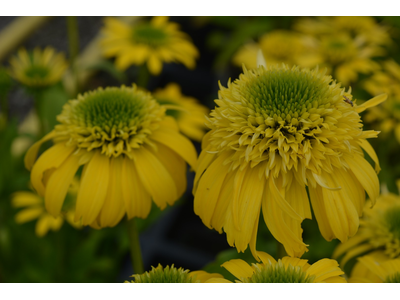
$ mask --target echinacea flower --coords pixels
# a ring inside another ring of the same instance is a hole
[[[36,235],[39,237],[45,236],[49,230],[58,231],[62,226],[65,219],[72,226],[78,229],[81,229],[81,223],[73,221],[74,209],[73,205],[69,205],[63,212],[56,216],[49,214],[44,207],[44,199],[35,193],[27,191],[21,191],[13,193],[11,202],[13,207],[18,208],[25,208],[16,214],[15,219],[16,223],[21,224],[37,219],[35,230]],[[76,187],[77,183],[74,179],[73,185],[69,189],[69,197],[76,197]]]
[[[200,142],[207,129],[205,125],[206,120],[205,116],[209,113],[209,109],[199,103],[197,99],[183,95],[178,84],[174,83],[170,83],[163,89],[157,89],[153,94],[154,98],[162,105],[165,105],[167,109],[167,115],[170,115],[176,119],[180,131],[185,135],[193,140]]]
[[[30,53],[25,49],[20,49],[17,54],[11,58],[10,63],[11,67],[10,74],[15,80],[28,87],[35,88],[46,87],[54,84],[60,81],[67,67],[67,64],[64,56],[62,53],[58,53],[51,47],[47,47],[43,50],[36,48]]]
[[[286,256],[277,261],[271,256],[264,252],[258,252],[258,255],[262,262],[250,265],[246,262],[240,259],[233,259],[221,265],[237,278],[236,283],[344,283],[347,281],[341,276],[345,273],[339,267],[337,261],[330,259],[322,259],[311,265],[304,259],[295,258]],[[225,282],[228,283],[231,281],[221,278],[210,278],[207,282],[221,283]]]
[[[328,76],[323,75],[318,69],[310,70],[283,66],[263,66],[249,72],[245,67],[243,74],[226,88],[220,85],[219,99],[215,100],[216,108],[211,112],[207,125],[212,129],[203,138],[202,149],[197,166],[193,191],[195,212],[207,227],[226,232],[229,245],[236,247],[239,252],[244,251],[248,245],[256,258],[256,241],[260,211],[262,210],[265,223],[274,237],[283,244],[289,256],[301,256],[307,249],[302,239],[301,221],[312,218],[306,186],[322,236],[329,241],[336,238],[344,242],[357,232],[366,191],[374,204],[379,192],[379,180],[374,170],[364,157],[363,148],[374,161],[379,172],[378,159],[373,149],[366,139],[377,137],[378,131],[363,131],[359,113],[369,107],[376,105],[385,100],[385,95],[378,96],[359,106],[351,100],[353,96]]]
[[[163,63],[177,62],[184,64],[187,68],[192,69],[195,67],[195,60],[199,55],[197,48],[192,43],[189,36],[180,30],[178,24],[173,22],[169,22],[167,17],[156,16],[149,21],[144,21],[131,26],[124,23],[115,18],[109,17],[105,19],[105,26],[102,31],[103,37],[100,43],[103,53],[106,57],[116,57],[115,63],[117,68],[124,70],[133,65],[141,65],[146,63],[151,74],[157,75],[161,72]]]
[[[245,44],[236,53],[233,58],[233,63],[240,67],[244,64],[247,69],[255,69],[257,66],[257,54],[260,49],[268,65],[285,63],[290,66],[297,65],[301,65],[306,60],[312,59],[312,55],[309,54],[311,50],[304,36],[296,32],[284,30],[276,30],[267,33],[261,36],[258,43],[253,42]]]
[[[372,210],[370,203],[367,203],[363,211],[363,216],[360,220],[360,228],[355,236],[351,238],[346,242],[338,245],[333,254],[336,259],[344,255],[340,262],[342,267],[352,258],[377,250],[381,251],[385,255],[389,258],[400,258],[400,196],[388,193],[380,196]]]
[[[148,272],[141,274],[137,274],[131,275],[134,279],[129,282],[125,281],[127,283],[203,283],[211,278],[222,278],[222,275],[215,273],[208,273],[204,271],[195,271],[191,272],[182,268],[177,269],[174,265],[163,267],[160,263],[156,268],[152,266],[152,270]]]
[[[57,216],[61,210],[68,186],[80,167],[84,165],[80,182],[76,205],[75,220],[82,220],[82,225],[90,225],[96,228],[116,225],[127,212],[128,218],[138,217],[146,218],[150,211],[152,200],[162,209],[172,204],[182,195],[186,188],[186,161],[193,167],[196,163],[196,152],[191,142],[179,133],[175,120],[165,115],[165,109],[156,102],[149,92],[138,91],[135,85],[133,87],[109,88],[97,90],[83,94],[65,104],[62,113],[56,118],[60,123],[48,134],[29,149],[25,157],[25,165],[31,172],[31,181],[38,194],[45,197],[46,208],[52,215]],[[40,145],[48,140],[53,140],[54,145],[43,153],[35,162]]]
[[[400,259],[391,259],[383,261],[377,260],[375,256],[367,255],[358,258],[358,262],[357,266],[355,266],[349,279],[349,283],[400,283]]]
[[[382,135],[386,136],[393,131],[398,143],[400,143],[400,66],[394,60],[389,60],[382,63],[383,70],[375,72],[372,76],[365,81],[364,85],[364,89],[374,96],[383,93],[388,93],[388,99],[381,105],[367,112],[364,118],[365,122],[373,124],[373,126],[382,131]]]

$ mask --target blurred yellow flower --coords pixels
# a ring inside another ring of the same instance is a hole
[[[73,220],[74,212],[74,208],[71,204],[61,213],[56,216],[53,216],[46,211],[44,205],[44,199],[35,193],[27,191],[21,191],[19,192],[15,192],[12,196],[12,206],[16,208],[20,208],[24,207],[24,209],[18,212],[15,217],[15,221],[19,224],[22,224],[37,219],[35,231],[38,237],[42,237],[46,235],[49,230],[58,231],[63,224],[64,220],[68,221],[70,225],[78,229],[82,227],[80,223]],[[76,197],[76,188],[72,186],[76,186],[78,184],[75,179],[69,191],[70,197]]]
[[[105,26],[102,31],[103,37],[99,42],[105,57],[116,57],[115,63],[117,68],[124,70],[133,65],[141,65],[147,62],[148,69],[152,74],[157,75],[161,72],[163,63],[177,62],[182,63],[189,69],[195,68],[195,60],[199,55],[198,51],[191,41],[189,36],[180,30],[177,23],[169,22],[167,17],[156,16],[149,21],[141,22],[132,26],[126,24],[115,18],[105,18]]]
[[[367,203],[363,211],[363,216],[360,222],[360,228],[356,235],[344,243],[338,245],[333,254],[333,258],[338,258],[343,255],[341,262],[342,268],[351,259],[360,255],[376,250],[380,250],[389,258],[398,258],[400,254],[400,196],[389,193],[380,196],[375,205],[371,210],[371,203]]]
[[[260,211],[262,211],[266,224],[274,237],[283,244],[289,256],[300,256],[308,249],[302,238],[301,222],[306,218],[312,219],[306,185],[321,233],[327,241],[337,238],[344,242],[357,232],[366,190],[373,203],[379,194],[379,180],[374,170],[364,157],[363,150],[367,152],[375,162],[377,172],[379,168],[378,158],[367,139],[377,137],[378,131],[362,131],[360,112],[385,100],[386,96],[381,95],[360,106],[344,102],[345,96],[351,100],[352,95],[319,71],[283,66],[260,67],[254,71],[245,70],[233,83],[229,81],[227,89],[220,85],[219,99],[215,101],[217,107],[211,112],[207,125],[212,129],[204,136],[194,184],[194,210],[207,227],[226,232],[228,243],[239,251],[245,251],[248,245],[256,259],[256,241]]]
[[[391,40],[384,27],[377,25],[373,18],[367,17],[322,17],[313,19],[307,18],[300,18],[298,22],[293,27],[302,33],[307,34],[313,37],[315,59],[301,65],[308,67],[314,67],[317,65],[322,69],[326,68],[328,73],[332,74],[338,81],[347,86],[358,79],[358,73],[369,74],[380,69],[380,65],[372,59],[375,57],[384,55],[385,51],[382,45],[390,43]]]
[[[257,253],[263,263],[256,263],[251,266],[246,262],[240,259],[233,259],[221,265],[237,278],[236,283],[346,283],[345,279],[341,277],[344,273],[339,267],[337,261],[330,259],[322,259],[311,265],[307,263],[307,260],[285,256],[277,261],[271,256],[263,251]],[[206,281],[207,283],[231,282],[222,278],[211,278]]]
[[[222,275],[215,273],[208,273],[204,271],[195,271],[191,272],[182,268],[177,269],[174,265],[163,267],[160,263],[156,268],[152,266],[152,270],[148,272],[141,274],[137,274],[131,275],[134,279],[130,281],[125,281],[125,283],[202,283],[206,282],[209,278],[222,278]]]
[[[358,258],[358,262],[359,261],[353,270],[350,278],[348,283],[400,283],[400,259],[381,260],[375,255],[367,255],[362,257]]]
[[[364,88],[372,95],[376,95],[382,93],[388,93],[388,99],[385,103],[370,110],[366,113],[364,118],[365,122],[371,123],[379,129],[384,136],[393,131],[398,142],[400,143],[400,66],[394,60],[389,60],[382,63],[383,69],[384,70],[376,72],[364,82]]]
[[[258,51],[261,50],[268,65],[285,63],[291,67],[292,65],[314,64],[308,61],[314,58],[310,52],[312,50],[309,46],[305,37],[298,33],[285,30],[275,30],[261,36],[258,43],[253,42],[246,44],[239,49],[233,58],[233,63],[241,68],[243,64],[249,69],[253,69],[257,68],[256,61]]]
[[[175,118],[178,124],[179,129],[184,135],[200,143],[207,129],[205,125],[206,117],[209,113],[209,109],[201,104],[197,99],[183,95],[179,85],[175,83],[170,83],[163,89],[158,89],[152,94],[159,104],[164,105],[167,109],[167,114]]]
[[[128,218],[138,217],[146,218],[150,211],[152,203],[151,199],[162,209],[174,203],[186,190],[186,161],[194,168],[197,157],[195,148],[189,140],[179,133],[175,120],[171,117],[165,115],[165,108],[161,107],[148,92],[138,91],[135,85],[131,87],[115,87],[101,88],[81,95],[65,104],[62,113],[56,118],[60,123],[53,130],[29,149],[25,157],[25,165],[31,172],[31,181],[38,194],[45,197],[45,205],[50,214],[57,216],[61,210],[68,187],[75,174],[83,164],[83,169],[76,204],[75,221],[82,220],[82,224],[98,228],[115,226],[127,212]],[[43,153],[35,162],[41,144],[52,139],[55,144]]]
[[[60,81],[67,67],[67,63],[63,53],[58,53],[51,47],[46,47],[43,51],[38,48],[35,48],[32,53],[28,53],[26,49],[20,49],[16,55],[10,59],[10,63],[11,67],[10,72],[11,76],[22,84],[29,87],[44,87],[52,85]]]

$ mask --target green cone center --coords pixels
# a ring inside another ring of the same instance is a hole
[[[391,275],[386,278],[385,283],[400,283],[400,272],[397,272]]]
[[[74,108],[74,118],[72,122],[81,127],[97,127],[102,129],[100,130],[109,133],[113,130],[127,130],[131,127],[140,125],[142,121],[146,116],[146,112],[144,108],[146,105],[146,101],[141,94],[137,94],[130,92],[130,89],[125,89],[111,88],[86,95],[84,101],[80,101]]]
[[[248,81],[238,92],[254,107],[254,110],[265,118],[270,117],[280,117],[283,119],[297,118],[311,108],[329,108],[332,97],[332,93],[324,77],[316,78],[311,72],[303,72],[298,69],[270,69],[260,74],[253,80]]]
[[[384,219],[385,220],[388,227],[389,232],[393,233],[393,238],[400,240],[400,208],[399,206],[390,209],[385,212],[385,216]]]
[[[133,32],[133,36],[132,36],[134,41],[141,44],[146,44],[154,47],[157,46],[164,44],[168,36],[165,31],[159,28],[154,27],[149,24],[141,24],[134,28]]]
[[[291,265],[285,267],[280,259],[275,265],[269,264],[262,266],[258,265],[258,269],[256,266],[256,271],[251,277],[243,281],[249,283],[309,283],[314,282],[315,276],[310,276],[301,269],[300,265],[295,267]]]
[[[33,79],[45,79],[49,74],[49,69],[45,67],[41,66],[37,66],[33,65],[25,71],[25,75],[30,78]]]
[[[156,268],[152,267],[152,270],[143,274],[139,274],[133,275],[134,279],[130,282],[135,283],[192,283],[194,282],[191,276],[189,276],[189,270],[183,270],[182,268],[176,269],[173,265],[170,267],[168,266],[164,268],[160,265]]]

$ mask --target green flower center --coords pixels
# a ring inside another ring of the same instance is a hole
[[[139,148],[143,143],[147,142],[147,136],[154,130],[158,128],[158,124],[164,115],[165,110],[159,106],[149,93],[137,91],[136,87],[130,88],[123,87],[119,88],[111,87],[113,88],[101,89],[78,96],[78,100],[73,100],[64,106],[63,113],[56,118],[62,124],[55,127],[56,131],[60,136],[64,136],[69,142],[74,144],[81,148],[85,148],[89,151],[95,148],[101,148],[102,152],[109,156],[113,155],[117,156],[123,153],[128,155],[132,148]]]
[[[164,44],[168,37],[167,33],[163,30],[159,28],[154,27],[150,24],[140,24],[133,29],[133,33],[132,36],[134,41],[140,44],[146,44],[153,47],[156,47],[161,45]]]
[[[386,222],[388,230],[393,234],[393,238],[400,240],[400,207],[395,207],[390,209],[388,209],[385,213],[385,215],[384,219]]]
[[[33,65],[25,71],[25,75],[30,78],[33,79],[45,79],[49,74],[49,70],[47,67],[41,66]]]
[[[393,274],[388,276],[384,282],[387,283],[400,283],[400,272],[397,272]]]
[[[183,268],[176,269],[173,264],[171,267],[167,266],[164,268],[159,264],[155,269],[152,265],[152,270],[143,274],[136,274],[131,276],[135,278],[130,283],[193,283],[195,282],[189,274],[189,270],[183,270]]]
[[[265,265],[253,264],[256,268],[256,272],[249,278],[241,281],[248,283],[311,283],[315,280],[315,276],[311,276],[304,272],[300,266],[294,266],[290,265],[286,268],[280,259],[275,265],[269,264]]]
[[[332,99],[332,94],[324,77],[315,78],[311,72],[302,72],[298,69],[271,69],[261,74],[240,88],[239,94],[252,105],[255,112],[265,118],[272,117],[277,121],[280,119],[289,121],[293,118],[298,118],[304,113],[312,108],[328,108]]]

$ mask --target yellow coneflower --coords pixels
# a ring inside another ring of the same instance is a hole
[[[375,72],[374,75],[367,79],[364,84],[364,88],[372,95],[376,95],[382,93],[388,93],[388,100],[381,105],[369,111],[364,118],[365,122],[371,123],[382,131],[382,135],[386,135],[393,131],[398,142],[400,143],[400,109],[399,111],[400,103],[400,66],[394,60],[389,60],[382,63],[383,69],[382,71]]]
[[[21,191],[19,192],[15,192],[12,196],[12,206],[16,208],[20,208],[24,207],[24,209],[18,212],[15,217],[15,221],[19,224],[22,224],[37,219],[35,232],[38,237],[42,237],[46,235],[49,230],[58,231],[62,226],[66,219],[70,225],[78,229],[81,229],[81,223],[73,221],[74,209],[73,205],[68,205],[63,212],[56,216],[49,214],[46,210],[44,204],[44,199],[35,193],[27,191]],[[71,197],[76,197],[76,189],[77,183],[75,179],[68,192]]]
[[[304,37],[298,33],[285,30],[276,30],[261,36],[258,43],[248,43],[241,47],[233,57],[233,63],[240,67],[244,64],[246,68],[251,69],[257,68],[256,61],[258,51],[261,50],[264,57],[268,65],[285,63],[290,66],[297,65],[302,65],[306,59],[306,62],[313,58],[311,53],[310,55],[311,48]],[[308,62],[308,64],[312,64],[312,62]]]
[[[152,74],[157,75],[161,72],[163,63],[177,62],[182,63],[189,69],[195,68],[195,60],[199,55],[197,48],[192,43],[189,36],[183,32],[179,30],[178,24],[168,21],[168,17],[159,17],[153,17],[150,21],[146,21],[130,26],[122,22],[115,18],[105,18],[105,27],[102,31],[104,36],[100,42],[103,53],[106,57],[116,57],[115,63],[117,68],[124,70],[131,65],[141,65],[147,62],[148,69]]]
[[[367,255],[362,257],[358,258],[358,263],[353,270],[350,278],[348,283],[400,283],[400,259],[391,259],[383,261],[376,259],[376,257],[372,255]]]
[[[170,83],[163,89],[159,89],[154,92],[153,95],[158,102],[162,105],[166,105],[167,109],[167,115],[170,115],[175,118],[182,133],[193,140],[200,142],[204,135],[207,128],[205,125],[206,118],[205,116],[209,113],[209,109],[199,103],[197,99],[183,95],[178,84],[174,83]]]
[[[228,243],[243,252],[249,244],[253,254],[256,258],[256,240],[259,217],[261,208],[266,223],[273,236],[283,245],[290,256],[301,256],[307,249],[302,239],[301,221],[312,217],[306,187],[307,185],[313,209],[321,232],[326,241],[335,238],[345,241],[357,232],[366,192],[374,203],[379,193],[379,182],[376,173],[363,156],[363,149],[372,157],[379,171],[378,159],[373,149],[366,139],[377,137],[378,131],[363,131],[360,117],[358,113],[385,100],[386,95],[378,96],[359,106],[351,101],[352,95],[318,70],[291,68],[284,66],[263,66],[250,72],[244,68],[244,73],[226,88],[220,85],[219,99],[214,101],[218,106],[211,112],[207,125],[212,129],[204,137],[197,167],[194,185],[194,210],[207,227],[226,232]]]
[[[11,76],[22,84],[28,87],[44,87],[52,85],[60,81],[67,67],[67,64],[64,55],[61,53],[57,53],[52,47],[46,47],[43,51],[38,48],[35,48],[32,53],[28,53],[26,49],[20,49],[16,56],[12,57],[10,61],[11,68],[10,73]]]
[[[392,43],[392,41],[388,31],[389,28],[377,23],[377,22],[373,17],[367,16],[336,16],[332,17],[302,18],[295,24],[295,28],[300,31],[305,33],[318,36],[321,35],[334,34],[338,32],[344,32],[355,38],[356,38],[365,43],[379,45],[388,45]]]
[[[193,271],[185,270],[182,268],[177,269],[174,265],[163,267],[160,263],[156,268],[152,266],[152,270],[148,272],[141,274],[137,274],[131,275],[134,279],[130,281],[125,281],[125,283],[202,283],[206,282],[209,278],[222,278],[222,275],[215,273],[208,273],[204,271]]]
[[[128,218],[138,217],[145,218],[149,214],[152,200],[162,209],[172,204],[182,195],[186,188],[186,161],[193,167],[196,163],[196,152],[191,142],[179,133],[175,120],[165,115],[165,109],[156,102],[149,92],[138,91],[135,86],[129,87],[98,89],[78,96],[76,100],[70,100],[64,107],[57,119],[61,124],[55,126],[54,130],[32,146],[25,155],[25,165],[31,172],[31,179],[33,186],[40,195],[45,197],[46,208],[52,215],[57,216],[63,204],[68,186],[80,166],[84,165],[77,197],[75,220],[82,220],[82,225],[90,225],[96,228],[116,225],[127,212]],[[51,138],[55,142],[53,146],[42,154],[35,163],[40,145]]]
[[[358,256],[375,250],[379,250],[389,258],[400,258],[400,225],[399,221],[400,215],[400,197],[394,194],[388,193],[389,194],[384,194],[379,197],[375,205],[371,210],[371,203],[367,203],[364,209],[364,213],[362,218],[360,221],[360,228],[356,235],[350,239],[345,243],[338,245],[333,254],[334,259],[344,255],[341,261],[342,268],[351,259]]]
[[[221,265],[237,278],[236,283],[346,283],[345,279],[341,277],[344,273],[339,267],[337,261],[330,259],[322,259],[311,265],[304,259],[295,258],[286,256],[277,261],[271,256],[264,252],[257,252],[262,262],[250,265],[246,262],[240,259],[233,259]],[[212,283],[222,282],[230,283],[227,279],[213,277],[205,282]]]

